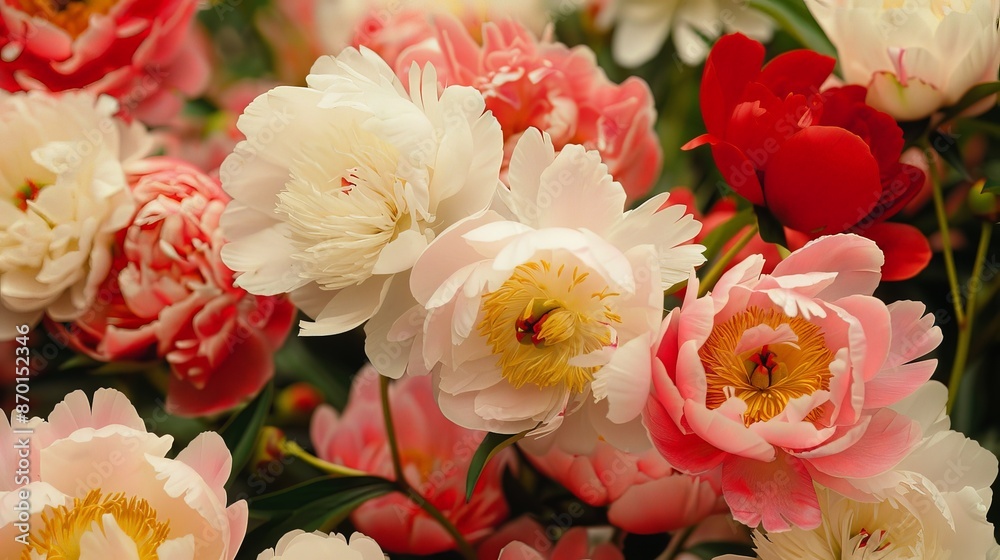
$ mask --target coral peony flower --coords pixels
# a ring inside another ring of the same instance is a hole
[[[128,225],[135,208],[125,176],[125,167],[146,154],[152,145],[142,125],[128,126],[111,116],[118,110],[113,99],[77,92],[54,96],[35,92],[12,94],[0,91],[0,136],[5,138],[3,159],[0,166],[0,339],[14,338],[16,324],[37,325],[44,313],[58,321],[73,320],[97,298],[97,289],[110,270],[115,232]]]
[[[916,167],[900,163],[903,141],[902,131],[891,117],[864,104],[865,88],[855,86],[819,91],[832,70],[835,60],[809,51],[794,51],[780,55],[760,71],[765,47],[739,34],[721,38],[709,56],[701,86],[702,113],[708,133],[686,144],[685,149],[711,144],[716,163],[731,188],[754,204],[766,207],[785,226],[813,237],[843,232],[858,233],[876,241],[887,257],[883,275],[887,280],[901,280],[914,276],[928,264],[931,255],[928,242],[916,227],[884,223],[917,194],[924,182],[924,174]]]
[[[996,457],[962,434],[948,429],[950,423],[944,411],[948,390],[938,382],[930,382],[892,408],[919,421],[924,435],[919,445],[890,473],[867,483],[873,485],[879,502],[858,501],[824,488],[819,491],[823,520],[821,526],[813,530],[794,529],[788,532],[773,534],[754,533],[757,555],[762,560],[788,560],[802,558],[821,560],[865,560],[870,558],[940,560],[952,558],[997,558],[1000,551],[994,536],[993,525],[985,519],[992,500],[990,487],[998,473]],[[722,558],[736,560],[735,555]]]
[[[725,273],[709,296],[697,299],[695,278],[682,306],[668,314],[654,363],[653,392],[644,417],[653,442],[671,465],[690,474],[721,472],[723,494],[737,521],[776,532],[795,526],[811,530],[821,524],[821,513],[813,482],[833,486],[839,479],[871,477],[890,470],[907,454],[920,436],[916,423],[886,407],[909,395],[932,375],[937,360],[914,361],[939,345],[942,335],[921,302],[903,301],[888,305],[871,296],[880,279],[881,253],[872,241],[846,233],[812,241],[777,265],[771,275],[762,275],[763,258],[751,257]]]
[[[305,559],[316,560],[338,560],[348,558],[355,560],[384,560],[385,556],[376,542],[360,533],[354,533],[349,541],[340,534],[332,533],[328,534],[317,531],[311,533],[307,533],[301,530],[293,530],[282,537],[278,542],[275,548],[266,550],[258,555],[257,560],[280,560],[286,557],[291,560]]]
[[[548,133],[558,150],[569,144],[578,144],[599,151],[612,176],[623,185],[631,202],[647,193],[659,177],[662,161],[662,152],[655,132],[656,112],[652,93],[642,79],[630,76],[621,85],[611,82],[597,64],[594,52],[587,46],[569,47],[551,40],[550,33],[538,40],[523,24],[509,20],[485,23],[482,27],[482,47],[455,18],[440,16],[434,20],[431,36],[403,50],[394,63],[398,75],[404,76],[412,64],[433,63],[442,84],[472,86],[482,92],[488,109],[497,117],[505,138],[505,172],[517,140],[530,126]]]
[[[453,223],[487,207],[498,188],[503,139],[496,119],[486,112],[482,96],[472,88],[448,87],[439,94],[434,68],[412,69],[409,95],[387,65],[371,51],[347,49],[338,56],[318,59],[305,87],[278,87],[252,101],[237,125],[247,137],[224,162],[221,172],[224,188],[234,197],[221,221],[231,242],[221,252],[225,263],[239,273],[235,284],[257,295],[272,295],[290,292],[296,305],[316,321],[303,324],[301,335],[328,335],[350,330],[370,319],[368,329],[384,329],[413,304],[406,279],[409,269],[433,237]]]
[[[470,431],[455,425],[442,416],[435,404],[430,377],[408,377],[390,386],[390,403],[405,475],[408,483],[440,511],[471,543],[482,539],[507,517],[508,511],[501,486],[502,472],[513,459],[512,450],[504,451],[488,463],[469,502],[465,500],[465,477],[474,454],[485,434]],[[347,407],[340,417],[329,405],[318,409],[312,420],[311,436],[319,456],[328,461],[391,479],[395,478],[381,411],[378,373],[369,365],[355,379]],[[456,549],[455,541],[436,521],[406,496],[396,493],[368,501],[355,510],[351,518],[357,529],[372,537],[386,550],[399,553],[425,555]]]
[[[591,544],[600,537],[592,539],[587,529],[580,527],[572,528],[564,533],[554,545],[549,539],[553,529],[545,529],[537,522],[526,516],[508,523],[492,535],[478,547],[477,553],[479,560],[625,560],[622,552],[611,543],[605,542],[595,545]]]
[[[516,20],[527,26],[533,33],[540,34],[549,22],[548,0],[315,0],[316,29],[320,33],[319,41],[327,53],[336,53],[348,46],[370,48],[391,64],[402,50],[421,41],[434,35],[430,20],[435,16],[448,15],[458,18],[470,32],[477,33],[483,22],[507,18]]]
[[[1000,64],[1000,0],[909,0],[905,2],[872,2],[865,0],[806,0],[806,4],[837,49],[844,77],[848,83],[866,86],[868,104],[901,120],[916,120],[929,116],[942,107],[954,105],[976,84],[997,81]],[[995,96],[977,106],[971,113],[983,113],[995,104]]]
[[[626,67],[636,67],[649,61],[659,53],[668,36],[672,35],[677,57],[684,63],[691,66],[700,64],[708,53],[712,41],[724,33],[741,32],[764,42],[770,41],[774,25],[770,19],[752,8],[742,0],[585,0],[589,4],[596,5],[595,23],[602,28],[614,27],[611,47],[615,61]]]
[[[3,461],[0,485],[0,558],[73,558],[191,560],[233,560],[244,537],[248,520],[247,502],[241,500],[227,507],[226,483],[231,471],[231,456],[221,437],[213,432],[202,433],[174,458],[167,458],[173,439],[147,432],[142,419],[124,395],[112,389],[100,389],[93,395],[93,406],[82,391],[71,392],[50,414],[47,422],[33,418],[30,438],[30,483],[17,483],[12,462]],[[13,432],[5,414],[0,414],[0,442],[8,450],[26,437]],[[14,539],[22,532],[16,527],[21,501],[28,508],[30,532],[27,546]]]
[[[198,42],[192,40],[194,14],[197,7],[196,0],[174,0],[151,2],[135,0],[66,1],[45,0],[0,3],[0,88],[10,91],[35,90],[59,91],[82,89],[98,94],[105,93],[118,99],[123,110],[150,124],[164,124],[181,110],[183,100],[177,93],[192,97],[200,93],[207,83],[209,67]]]
[[[636,421],[649,390],[649,352],[662,312],[662,290],[686,278],[694,266],[703,263],[702,246],[687,244],[701,227],[679,207],[666,207],[667,195],[656,196],[636,210],[623,214],[625,192],[611,177],[597,153],[569,144],[557,155],[549,138],[530,128],[522,137],[514,152],[510,173],[511,190],[500,193],[514,219],[506,220],[494,210],[462,221],[435,240],[414,267],[410,282],[415,297],[429,312],[409,368],[434,368],[438,403],[447,418],[469,428],[509,434],[533,429],[537,435],[558,428],[565,419],[564,450],[588,454],[599,433],[623,448],[639,448],[649,445]]]
[[[131,167],[129,179],[139,210],[121,238],[116,266],[101,288],[101,297],[69,329],[74,346],[102,361],[162,357],[170,364],[172,372],[167,395],[167,408],[172,414],[199,416],[227,410],[256,395],[274,374],[273,353],[282,345],[294,319],[294,307],[283,297],[254,296],[233,285],[233,273],[221,261],[220,253],[225,240],[218,221],[229,199],[218,182],[187,163],[170,158],[150,158]]]
[[[695,477],[675,471],[654,448],[639,454],[626,453],[603,441],[598,443],[589,455],[569,454],[556,447],[539,456],[528,453],[527,458],[541,473],[557,481],[589,505],[599,507],[608,506],[608,520],[612,525],[630,533],[641,534],[653,534],[673,531],[695,525],[711,514],[729,511],[721,497],[721,481],[717,477]]]

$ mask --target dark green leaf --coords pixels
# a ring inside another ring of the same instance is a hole
[[[711,560],[719,556],[730,554],[745,556],[751,558],[755,556],[752,548],[748,545],[739,543],[723,542],[704,542],[696,545],[686,550],[687,553],[694,555],[704,560]]]
[[[523,438],[530,430],[527,430],[517,434],[504,434],[488,433],[479,446],[472,459],[467,476],[466,495],[467,502],[470,500],[479,478],[487,463],[498,453]]]
[[[317,388],[323,395],[326,401],[339,410],[343,409],[347,402],[349,391],[349,376],[345,376],[334,370],[331,364],[318,359],[311,352],[299,336],[290,336],[275,357],[277,369],[282,372],[297,380],[306,382]]]
[[[230,477],[230,482],[239,473],[250,458],[254,450],[258,435],[264,425],[272,404],[274,392],[273,384],[269,383],[257,398],[235,414],[231,418],[219,432],[232,454],[232,469]]]
[[[983,187],[982,192],[986,193],[990,193],[1000,195],[1000,183],[992,184],[987,184]]]
[[[278,510],[271,512],[274,517],[252,531],[243,542],[237,560],[254,560],[262,550],[273,547],[282,536],[291,530],[298,529],[309,532],[334,524],[342,520],[360,505],[371,499],[381,496],[395,489],[395,484],[390,481],[373,477],[325,479],[306,484],[322,485],[326,480],[346,481],[364,479],[370,482],[331,494],[322,494],[318,492],[329,490],[328,486],[314,486],[310,497],[321,496],[313,501],[299,501],[292,510]],[[284,494],[287,490],[251,501],[251,516],[259,519],[261,511],[258,506],[262,503],[284,504],[287,496],[278,499],[278,494]]]
[[[271,517],[300,509],[303,505],[312,502],[339,496],[346,496],[376,492],[380,495],[396,489],[395,483],[384,478],[371,476],[345,477],[335,477],[331,476],[316,479],[299,484],[286,489],[248,500],[250,507],[254,513],[263,517]]]
[[[712,260],[720,253],[723,246],[728,242],[734,238],[741,229],[752,224],[754,220],[754,216],[753,211],[749,209],[738,213],[728,220],[720,225],[711,230],[700,243],[706,247],[705,256],[708,261]]]
[[[945,123],[953,119],[977,103],[990,96],[1000,93],[1000,82],[991,82],[978,85],[972,88],[954,105],[944,110],[943,116],[938,125]]]
[[[771,213],[766,207],[756,206],[755,209],[761,239],[766,242],[779,245],[783,247],[787,247],[787,242],[783,226]]]
[[[965,166],[956,138],[948,134],[942,133],[938,131],[932,131],[929,137],[930,144],[938,154],[956,170],[959,172],[964,180],[971,181],[972,178]]]
[[[773,18],[779,26],[807,48],[825,55],[836,56],[836,50],[811,15],[793,7],[785,0],[750,0],[749,5]]]

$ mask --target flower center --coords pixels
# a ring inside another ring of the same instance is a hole
[[[335,290],[359,284],[371,276],[381,250],[402,232],[415,227],[424,217],[411,214],[408,193],[410,187],[405,180],[390,172],[397,168],[397,155],[392,147],[363,132],[356,132],[355,144],[364,147],[327,154],[330,158],[306,157],[292,166],[290,179],[278,196],[277,213],[282,215],[289,228],[287,236],[299,251],[292,257],[302,263],[301,277],[315,281],[322,289]]]
[[[48,185],[41,185],[30,179],[25,179],[25,185],[15,191],[14,198],[14,205],[23,212],[26,212],[28,208],[28,202],[36,200],[42,188]]]
[[[563,385],[572,392],[582,393],[601,365],[574,365],[572,360],[617,344],[617,334],[612,325],[621,322],[621,318],[613,309],[612,304],[619,295],[587,272],[581,272],[578,267],[569,268],[564,264],[557,267],[545,259],[518,266],[508,280],[496,290],[485,295],[481,307],[483,318],[478,326],[479,333],[486,338],[498,360],[504,378],[517,388],[530,383],[542,388]]]
[[[717,408],[733,395],[747,403],[744,421],[748,426],[756,422],[769,420],[782,412],[790,400],[828,389],[831,376],[829,367],[834,355],[827,346],[820,328],[800,317],[789,317],[776,310],[766,310],[753,307],[715,326],[699,354],[706,371],[708,385],[706,403],[710,409]],[[817,407],[805,419],[814,422],[821,413]]]
[[[68,34],[75,38],[84,32],[89,27],[91,15],[102,15],[108,13],[119,0],[7,0],[8,5],[17,7],[30,16],[42,18],[65,30]]]
[[[80,541],[84,534],[93,530],[95,523],[104,533],[109,529],[104,526],[108,521],[106,516],[110,515],[122,532],[135,542],[139,560],[157,560],[157,548],[166,540],[169,532],[169,522],[158,522],[156,512],[145,499],[137,498],[127,498],[121,493],[104,496],[98,488],[89,492],[85,499],[75,498],[72,507],[60,506],[42,514],[43,527],[30,534],[28,546],[21,552],[21,560],[29,560],[34,557],[55,558],[70,560],[78,560],[81,554]]]

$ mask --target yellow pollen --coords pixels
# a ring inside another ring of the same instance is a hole
[[[778,311],[752,307],[715,326],[699,354],[706,372],[707,386],[706,404],[711,409],[719,408],[732,394],[747,403],[744,421],[746,425],[768,420],[780,414],[792,399],[829,389],[831,375],[829,367],[834,357],[826,343],[820,328],[800,317],[789,317]],[[776,329],[787,324],[797,339],[736,351],[745,332],[761,324]],[[817,407],[805,419],[813,422],[820,416],[821,410]]]
[[[477,331],[486,338],[498,360],[504,378],[517,388],[530,383],[542,388],[562,385],[572,392],[583,393],[599,366],[571,366],[568,362],[575,357],[595,352],[616,343],[616,335],[612,324],[621,322],[621,317],[614,312],[612,304],[617,295],[606,286],[599,286],[590,273],[561,264],[556,268],[546,259],[518,266],[509,279],[496,290],[485,295],[482,304],[483,317]]]
[[[135,542],[140,560],[158,560],[157,549],[167,538],[169,531],[169,522],[158,522],[155,511],[146,500],[139,498],[127,498],[121,492],[104,497],[99,488],[89,492],[84,499],[75,498],[72,507],[60,506],[42,514],[43,527],[31,533],[28,546],[21,552],[21,560],[30,560],[33,553],[44,558],[66,560],[78,560],[81,554],[80,541],[84,534],[94,529],[95,524],[104,532],[104,516],[109,514],[113,517],[119,528]]]
[[[63,29],[74,38],[83,33],[89,26],[91,16],[107,14],[117,4],[118,0],[7,0],[7,4],[18,6],[29,15],[42,18]]]

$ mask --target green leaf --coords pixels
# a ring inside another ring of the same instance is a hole
[[[755,206],[755,210],[761,239],[766,242],[778,245],[782,247],[787,247],[787,241],[785,236],[784,227],[773,215],[766,207],[759,206]]]
[[[706,247],[705,256],[708,261],[712,261],[721,251],[723,246],[735,237],[740,230],[754,222],[754,214],[751,208],[736,214],[728,220],[715,228],[700,242]]]
[[[297,380],[309,383],[318,389],[323,395],[326,401],[331,404],[338,410],[342,410],[346,405],[350,388],[349,377],[336,371],[332,364],[322,361],[312,354],[301,338],[297,336],[290,336],[275,356],[276,365],[279,372],[284,373]]]
[[[957,117],[963,112],[984,99],[992,95],[1000,93],[1000,81],[980,84],[972,88],[954,105],[944,110],[942,118],[938,124],[939,126]]]
[[[467,476],[466,493],[466,498],[467,502],[470,500],[479,478],[487,463],[498,453],[523,438],[530,430],[526,430],[517,434],[506,434],[488,433],[477,449],[472,459]]]
[[[806,48],[829,56],[836,57],[836,50],[816,22],[807,11],[795,9],[788,0],[750,0],[748,5],[766,14],[776,21],[780,27],[786,31]]]
[[[257,398],[231,417],[219,432],[232,454],[232,466],[230,481],[239,473],[250,458],[254,450],[258,435],[264,425],[272,404],[274,393],[273,383],[269,383]]]
[[[958,146],[957,140],[954,136],[936,131],[931,131],[929,138],[929,142],[936,152],[950,165],[961,174],[962,178],[967,181],[971,181],[972,177],[966,168]]]
[[[363,476],[351,477],[331,476],[314,479],[270,494],[249,499],[250,510],[257,516],[266,518],[280,516],[299,509],[306,504],[340,496],[361,495],[376,492],[380,495],[396,489],[395,483],[387,479],[373,476]]]
[[[283,491],[250,500],[251,517],[260,518],[262,512],[270,514],[269,520],[252,531],[243,542],[237,560],[254,560],[262,550],[273,547],[284,534],[295,529],[311,532],[342,520],[356,508],[367,501],[397,489],[393,482],[375,477],[353,477],[315,480]],[[268,512],[261,509],[262,504],[282,508]],[[353,482],[355,486],[347,488],[342,487],[345,482]],[[342,488],[326,495],[335,486]],[[335,481],[342,484],[336,485],[328,484]],[[312,501],[307,500],[317,496],[321,497]]]
[[[982,192],[986,193],[990,193],[1000,195],[1000,183],[992,184],[987,184],[983,187]]]
[[[704,542],[696,545],[684,551],[704,560],[711,560],[721,555],[731,554],[749,557],[751,558],[755,556],[753,549],[748,545],[739,543],[725,542]]]

